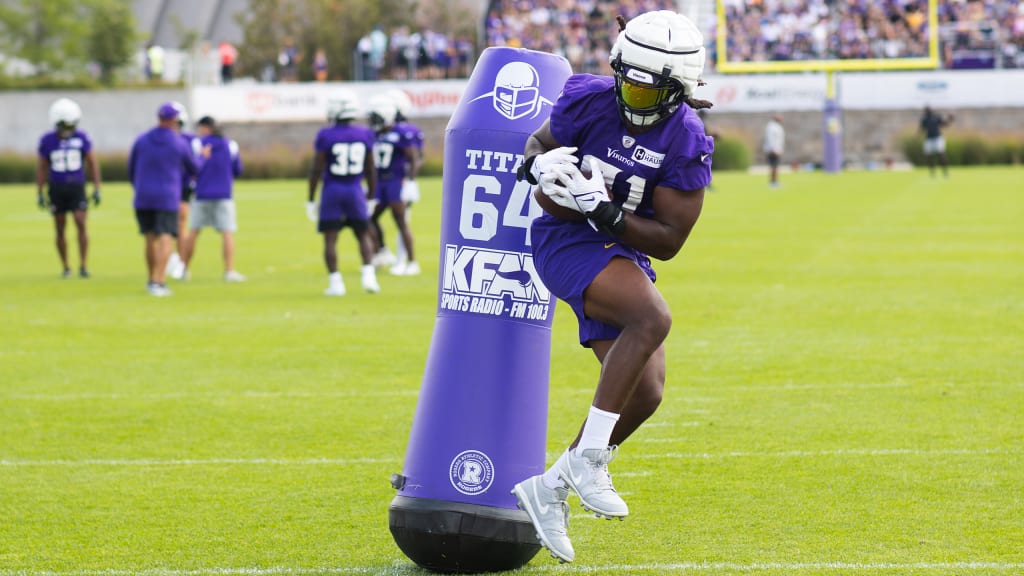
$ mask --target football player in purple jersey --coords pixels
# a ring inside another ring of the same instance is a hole
[[[190,204],[196,188],[196,178],[190,177],[183,181],[178,213],[178,229],[180,233],[176,240],[176,250],[170,255],[167,265],[167,275],[177,280],[185,279],[187,269],[184,257],[189,236],[186,232],[189,228]],[[179,111],[178,121],[177,125],[179,133],[192,152],[198,165],[203,162],[202,145],[198,135],[188,130],[189,117],[187,111],[183,105],[177,102],[170,103]]]
[[[71,272],[68,260],[65,232],[67,211],[72,213],[76,228],[79,253],[79,277],[86,278],[90,277],[87,261],[89,240],[86,223],[88,204],[85,189],[86,171],[93,184],[92,200],[95,206],[99,206],[101,199],[100,187],[101,181],[99,167],[92,150],[92,144],[87,134],[77,128],[81,115],[81,110],[77,103],[67,98],[61,98],[54,102],[49,109],[49,120],[54,129],[41,136],[38,147],[37,184],[37,203],[42,208],[49,208],[54,217],[57,249],[63,266],[63,277],[70,277]],[[44,197],[44,186],[48,193]]]
[[[402,200],[406,207],[405,218],[407,225],[411,225],[413,203],[419,202],[420,194],[418,182],[416,178],[423,164],[424,135],[420,127],[408,120],[412,111],[413,103],[408,94],[403,90],[395,88],[386,92],[395,102],[397,110],[394,129],[415,144],[415,148],[409,150],[411,158],[413,159],[403,181],[402,192]],[[414,275],[420,272],[418,265],[409,265],[407,252],[402,236],[399,235],[397,244],[397,269],[404,275]],[[416,154],[414,159],[411,154]],[[404,267],[403,262],[407,263]]]
[[[331,296],[343,296],[346,291],[342,276],[338,269],[336,245],[339,232],[346,226],[350,226],[356,237],[362,262],[361,271],[361,285],[367,292],[376,293],[380,291],[374,267],[371,263],[373,251],[369,230],[368,198],[376,188],[377,174],[372,151],[375,139],[374,133],[369,127],[354,124],[353,120],[360,115],[360,104],[357,96],[349,90],[342,90],[328,99],[328,119],[331,124],[319,130],[314,143],[314,164],[308,186],[307,216],[317,223],[317,229],[324,237],[324,257],[329,276],[329,284],[324,294]],[[321,175],[324,182],[318,210],[315,200]]]
[[[373,151],[378,174],[375,205],[371,216],[373,239],[378,247],[375,256],[386,250],[383,232],[378,220],[386,210],[390,209],[399,233],[400,243],[404,249],[404,257],[399,258],[391,269],[393,275],[418,275],[421,269],[415,258],[413,237],[406,213],[408,204],[403,196],[407,193],[406,183],[415,176],[419,168],[419,152],[411,132],[399,130],[396,121],[398,113],[395,101],[388,94],[374,97],[370,104],[369,122],[377,135]]]
[[[180,136],[177,130],[180,111],[171,102],[160,105],[157,114],[159,124],[141,135],[134,142],[129,155],[128,166],[128,175],[134,190],[133,204],[140,233],[145,237],[145,254],[148,276],[147,290],[151,295],[161,297],[170,295],[171,291],[166,287],[166,265],[172,249],[171,239],[178,236],[178,213],[183,182],[197,174],[196,161],[191,149]]]
[[[544,284],[574,310],[579,323],[579,343],[590,348],[602,365],[596,390],[579,433],[548,471],[515,484],[513,493],[530,518],[544,546],[561,562],[573,561],[574,551],[567,534],[568,491],[576,492],[583,507],[605,518],[627,517],[629,508],[616,492],[607,467],[619,446],[655,411],[662,399],[666,368],[664,342],[671,325],[670,308],[654,284],[655,276],[650,259],[669,260],[679,252],[700,215],[706,185],[710,184],[713,144],[695,110],[711,106],[709,102],[693,99],[694,89],[701,85],[705,54],[702,34],[687,17],[667,10],[640,14],[627,24],[619,17],[621,31],[609,55],[613,77],[580,74],[569,77],[549,119],[527,139],[520,177],[540,186],[540,193],[553,203],[582,215],[574,219],[563,219],[547,213],[534,220],[531,231],[534,262]]]

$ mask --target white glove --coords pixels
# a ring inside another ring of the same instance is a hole
[[[542,193],[558,205],[575,211],[579,211],[578,205],[569,192],[567,183],[572,178],[564,172],[570,169],[578,172],[575,166],[569,165],[566,169],[561,168],[547,172],[540,177],[539,184]]]
[[[306,214],[308,219],[313,222],[317,222],[319,218],[317,202],[306,202]]]
[[[605,182],[598,161],[594,158],[590,158],[589,166],[591,173],[590,177],[584,176],[582,172],[573,165],[559,165],[551,168],[551,174],[560,174],[567,190],[568,195],[574,204],[572,208],[587,216],[599,207],[600,202],[611,202],[605,186]]]
[[[559,147],[531,157],[524,166],[529,172],[529,178],[525,178],[533,184],[538,184],[541,176],[555,166],[570,164],[574,165],[578,162],[578,158],[573,154],[577,151],[577,147]]]
[[[418,184],[415,180],[407,179],[403,181],[400,198],[404,203],[409,204],[417,202],[420,200],[420,192]]]
[[[377,208],[379,204],[379,200],[376,198],[372,198],[366,200],[368,215],[372,217]]]

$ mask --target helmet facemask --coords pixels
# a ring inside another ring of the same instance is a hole
[[[622,63],[621,56],[611,63],[615,79],[615,92],[621,117],[628,124],[639,127],[651,127],[670,117],[683,102],[685,91],[683,84],[671,76],[671,70],[667,67],[658,73]]]

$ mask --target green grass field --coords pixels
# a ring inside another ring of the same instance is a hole
[[[956,168],[948,181],[916,172],[783,175],[783,188],[770,191],[763,176],[722,173],[688,244],[675,260],[655,265],[676,321],[667,342],[669,383],[660,412],[622,448],[611,470],[632,511],[625,523],[591,519],[571,500],[576,563],[561,566],[542,551],[519,574],[1024,574],[1024,171]],[[440,180],[427,180],[413,221],[425,274],[412,278],[381,275],[382,294],[359,291],[355,243],[346,232],[339,251],[350,295],[327,299],[320,240],[303,214],[304,182],[244,182],[239,185],[238,268],[250,281],[232,286],[221,281],[219,237],[204,232],[191,282],[172,284],[175,295],[162,300],[146,295],[142,250],[125,185],[106,185],[104,205],[90,213],[93,279],[60,279],[49,215],[35,208],[33,186],[0,187],[0,576],[110,575],[425,574],[400,552],[388,531],[389,475],[401,469],[436,312]],[[549,461],[575,432],[588,407],[598,365],[575,341],[575,319],[561,306],[555,318],[548,441]]]

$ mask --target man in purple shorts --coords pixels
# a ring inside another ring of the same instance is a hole
[[[178,132],[179,108],[172,103],[164,103],[158,110],[158,125],[138,137],[131,148],[128,164],[128,174],[134,190],[133,203],[140,232],[145,238],[145,252],[148,274],[147,290],[151,295],[160,297],[170,295],[171,291],[166,287],[166,265],[172,249],[171,240],[178,235],[178,213],[183,182],[188,178],[197,176],[197,169],[193,152]]]
[[[367,195],[375,191],[377,175],[372,151],[375,137],[371,128],[351,123],[360,113],[359,100],[353,91],[342,90],[328,100],[328,119],[331,124],[319,130],[314,143],[315,159],[309,181],[307,215],[313,221],[317,222],[317,228],[324,238],[324,257],[329,276],[329,285],[324,294],[330,296],[342,296],[347,292],[342,276],[338,269],[336,244],[339,233],[346,226],[351,227],[356,237],[362,262],[361,271],[361,285],[369,294],[381,291],[372,262],[372,243],[368,229]],[[319,211],[314,203],[321,175],[324,181]],[[367,188],[361,187],[365,179]]]
[[[71,276],[65,237],[66,219],[67,212],[71,212],[76,226],[80,261],[79,277],[89,278],[87,259],[89,241],[86,225],[88,202],[85,191],[86,171],[88,172],[93,184],[92,200],[97,207],[101,201],[99,168],[92,151],[92,144],[87,134],[77,128],[82,111],[76,102],[62,97],[52,104],[49,111],[50,124],[55,128],[43,135],[38,144],[37,203],[42,208],[49,208],[54,217],[57,249],[63,266],[63,277]],[[47,184],[48,195],[44,196],[44,188]]]
[[[700,214],[705,188],[710,182],[713,145],[695,111],[711,105],[692,96],[701,83],[705,54],[702,34],[687,17],[667,10],[643,13],[627,24],[619,18],[621,32],[609,55],[614,77],[580,74],[569,77],[548,121],[528,138],[519,177],[539,185],[544,200],[579,214],[575,220],[544,214],[532,223],[533,254],[538,273],[550,291],[570,305],[578,318],[580,344],[592,349],[602,366],[594,396],[582,428],[550,469],[516,484],[512,492],[535,526],[542,544],[561,562],[572,562],[575,553],[567,534],[568,492],[575,491],[583,507],[607,518],[625,518],[629,507],[615,491],[607,468],[619,445],[653,414],[662,399],[665,377],[665,350],[663,344],[672,322],[668,305],[654,285],[655,275],[648,256],[667,261],[678,254]]]
[[[383,232],[378,222],[384,212],[390,209],[404,248],[404,257],[399,259],[391,269],[393,275],[418,275],[421,269],[415,258],[414,243],[406,212],[407,204],[404,195],[407,191],[407,181],[414,177],[419,167],[419,154],[412,132],[408,130],[399,130],[397,123],[398,111],[397,104],[390,95],[382,95],[374,98],[370,104],[370,123],[376,134],[376,139],[373,150],[377,173],[376,205],[371,216],[375,239],[380,248],[375,252],[380,255],[380,249],[385,250]]]

